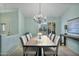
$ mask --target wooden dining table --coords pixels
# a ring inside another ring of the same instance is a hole
[[[52,39],[51,41],[47,35],[42,35],[40,39],[39,36],[33,37],[26,43],[25,47],[38,47],[39,48],[41,52],[40,55],[44,56],[42,55],[44,55],[43,52],[43,48],[46,47],[56,47],[57,45],[56,44],[52,42]]]

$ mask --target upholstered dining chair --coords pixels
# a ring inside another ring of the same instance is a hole
[[[49,32],[48,36],[51,40],[51,37],[52,33],[50,33]]]
[[[32,38],[32,34],[30,33],[29,32],[30,38]]]
[[[32,56],[36,55],[36,51],[38,51],[34,48],[30,47],[25,47],[26,44],[28,40],[27,39],[25,35],[21,36],[20,38],[22,45],[23,49],[23,53],[24,57],[26,54],[28,56]]]
[[[29,34],[26,35],[26,36],[28,40],[28,42],[31,38]]]
[[[54,41],[55,37],[55,34],[52,34],[50,38],[50,40]]]
[[[29,33],[23,34],[27,37],[28,41],[32,38],[32,34],[28,32]]]
[[[56,44],[56,47],[45,47],[44,50],[44,54],[45,56],[49,56],[53,55],[54,56],[58,56],[58,49],[60,40],[60,36],[58,36],[56,34],[54,41],[55,42],[51,42]]]

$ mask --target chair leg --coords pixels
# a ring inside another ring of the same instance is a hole
[[[25,52],[26,48],[27,47],[23,47],[23,56],[26,56]]]
[[[25,56],[25,53],[23,53],[23,56]]]
[[[24,55],[27,56],[28,56],[28,54]]]
[[[37,51],[35,55],[36,57],[37,55]]]
[[[47,56],[45,54],[44,52],[44,56]]]
[[[52,55],[55,56],[55,54]]]
[[[58,54],[55,55],[58,56]]]

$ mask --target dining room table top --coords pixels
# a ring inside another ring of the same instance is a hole
[[[25,46],[28,47],[56,47],[56,45],[53,41],[52,43],[52,39],[51,41],[47,35],[42,35],[40,39],[39,36],[33,37],[28,41],[27,42]]]

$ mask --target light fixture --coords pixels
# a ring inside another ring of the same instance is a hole
[[[6,30],[5,27],[6,27],[6,23],[1,23],[2,31],[3,35]]]
[[[41,9],[42,4],[40,2],[39,5],[39,11],[37,16],[36,14],[33,18],[33,21],[34,19],[37,23],[41,24],[45,24],[47,17],[43,16],[41,12],[42,12]]]

